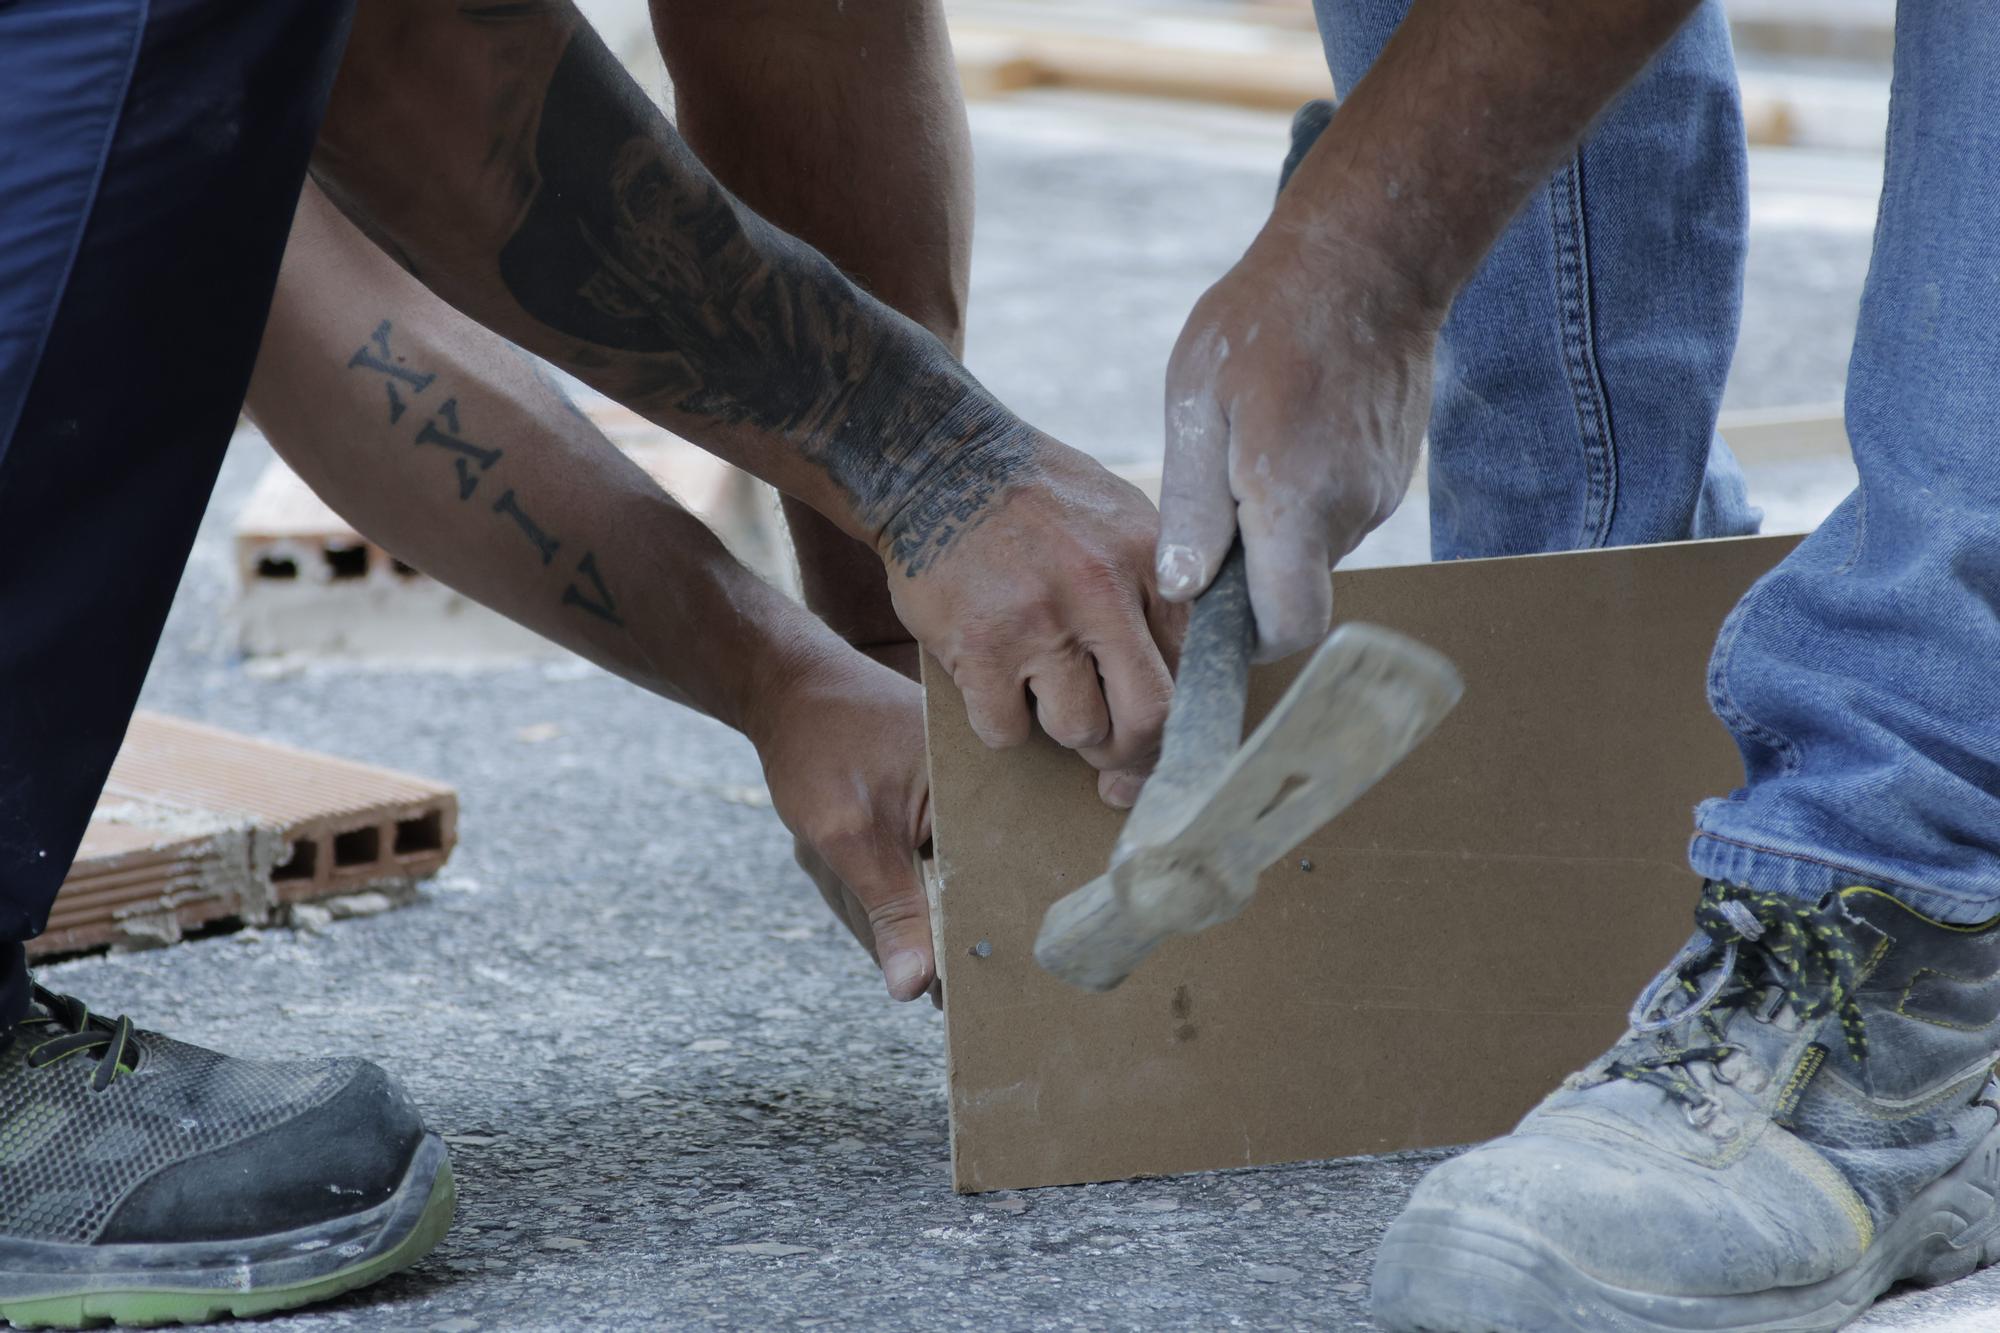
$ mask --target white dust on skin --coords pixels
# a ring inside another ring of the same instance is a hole
[[[1175,398],[1168,404],[1164,475],[1171,478],[1221,471],[1226,478],[1227,422],[1211,392],[1231,354],[1229,340],[1212,325],[1197,332],[1173,371],[1178,382],[1200,386]],[[1222,516],[1175,512],[1182,508],[1220,502],[1234,508],[1234,496],[1206,494],[1190,496],[1169,485],[1163,487],[1163,534],[1173,534],[1161,544],[1155,563],[1160,592],[1173,599],[1185,598],[1198,588],[1210,566],[1207,555],[1200,547],[1198,534],[1217,530],[1224,538],[1233,528],[1233,516],[1227,524],[1218,521]],[[1202,486],[1203,491],[1222,489]]]

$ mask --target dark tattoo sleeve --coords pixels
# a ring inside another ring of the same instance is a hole
[[[753,426],[795,440],[849,499],[861,521],[881,533],[892,561],[914,576],[980,518],[1031,457],[1031,432],[993,399],[933,337],[860,291],[817,252],[763,222],[718,186],[586,25],[571,37],[546,90],[533,146],[534,193],[497,261],[510,293],[533,318],[570,339],[646,358],[638,398],[718,423]]]
[[[455,396],[439,400],[429,416],[410,438],[413,447],[438,449],[452,458],[460,502],[470,500],[487,474],[504,460],[505,450],[471,442]],[[397,426],[408,407],[396,389],[400,383],[412,394],[424,394],[437,379],[437,374],[410,369],[392,347],[394,323],[385,318],[347,362],[347,369],[382,376],[388,387],[388,424]],[[624,625],[592,551],[585,550],[574,567],[574,576],[564,588],[560,602],[617,628]],[[543,566],[553,565],[564,542],[546,532],[528,513],[514,488],[509,486],[491,506],[491,512],[510,521],[535,549]]]

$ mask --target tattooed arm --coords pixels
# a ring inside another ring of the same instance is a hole
[[[971,146],[940,0],[877,0],[835,7],[822,0],[650,0],[654,27],[672,79],[677,129],[726,189],[769,221],[821,251],[860,287],[932,332],[956,355],[962,354],[972,226]],[[807,603],[850,641],[883,659],[916,668],[908,633],[895,615],[880,559],[806,504],[787,499],[785,509]]]
[[[911,852],[929,836],[920,690],[846,646],[815,618],[737,564],[709,531],[603,437],[519,351],[438,301],[349,225],[311,185],[301,201],[251,388],[250,413],[295,471],[358,529],[405,561],[659,695],[685,703],[738,728],[756,744],[779,816],[839,877],[854,901],[829,900],[882,964],[892,994],[906,1000],[924,992],[933,977],[926,899],[911,869]]]
[[[1153,589],[1150,551],[1158,520],[1140,496],[1085,457],[1020,423],[979,386],[936,338],[855,287],[825,257],[756,216],[717,184],[565,0],[363,0],[321,140],[316,169],[452,304],[650,417],[760,475],[870,545],[887,566],[897,614],[964,688],[974,729],[996,746],[1025,740],[1033,720],[1102,769],[1106,798],[1128,803],[1155,746],[1171,685],[1154,635],[1172,642],[1177,614]]]

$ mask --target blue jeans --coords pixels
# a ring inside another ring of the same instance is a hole
[[[1849,373],[1845,416],[1861,483],[1790,559],[1751,589],[1724,626],[1710,669],[1711,700],[1744,752],[1747,786],[1699,808],[1691,860],[1702,874],[1810,896],[1850,882],[1877,885],[1941,919],[1969,924],[2000,913],[2000,722],[1994,708],[2000,661],[2000,229],[1993,218],[2000,185],[2000,23],[1976,0],[1926,0],[1898,5],[1885,183]]]
[[[2000,911],[2000,724],[1993,707],[2000,642],[2000,351],[2000,121],[2000,25],[1974,0],[1899,5],[1885,187],[1849,376],[1846,416],[1861,485],[1802,546],[1746,595],[1720,632],[1709,674],[1710,700],[1744,755],[1747,785],[1698,809],[1690,863],[1699,874],[1810,898],[1851,883],[1875,885],[1948,922],[1983,921]],[[1457,302],[1446,328],[1431,430],[1434,555],[1446,558],[1752,532],[1759,518],[1712,426],[1736,332],[1745,231],[1745,157],[1729,44],[1720,6],[1708,3],[1607,114],[1578,153],[1528,205]],[[1321,27],[1338,86],[1358,80],[1408,7],[1404,0],[1318,0]]]
[[[1529,201],[1458,298],[1441,334],[1429,434],[1432,554],[1445,560],[1754,533],[1761,516],[1747,501],[1740,470],[1714,427],[1737,334],[1747,233],[1747,164],[1733,58],[1720,5],[1710,1],[1601,121],[1578,153]],[[1337,88],[1358,82],[1408,10],[1410,0],[1316,0],[1320,26]]]

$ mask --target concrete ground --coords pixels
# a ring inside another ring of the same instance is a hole
[[[266,1057],[360,1052],[393,1069],[452,1141],[463,1194],[458,1226],[433,1257],[412,1272],[316,1312],[265,1324],[273,1330],[726,1327],[1365,1328],[1365,1287],[1375,1240],[1434,1153],[975,1198],[954,1198],[947,1180],[940,1023],[929,1007],[895,1008],[791,861],[748,746],[721,728],[578,664],[472,671],[270,671],[238,659],[229,632],[228,520],[269,454],[251,437],[234,449],[148,687],[146,705],[448,780],[463,794],[462,846],[413,907],[308,933],[253,932],[48,968],[45,981],[188,1039]],[[971,357],[978,371],[1033,418],[1109,458],[1141,459],[1157,449],[1159,367],[1189,303],[1243,246],[1266,205],[1283,122],[1271,117],[1047,99],[977,107],[981,206]],[[1760,165],[1759,216],[1737,405],[1836,399],[1868,240],[1869,162],[1786,161]],[[2000,1276],[1885,1301],[1865,1328],[1974,1329],[2000,1320]],[[1806,468],[1752,482],[1797,514],[1828,504],[1843,484],[1839,468]],[[1388,555],[1422,551],[1416,528]]]

